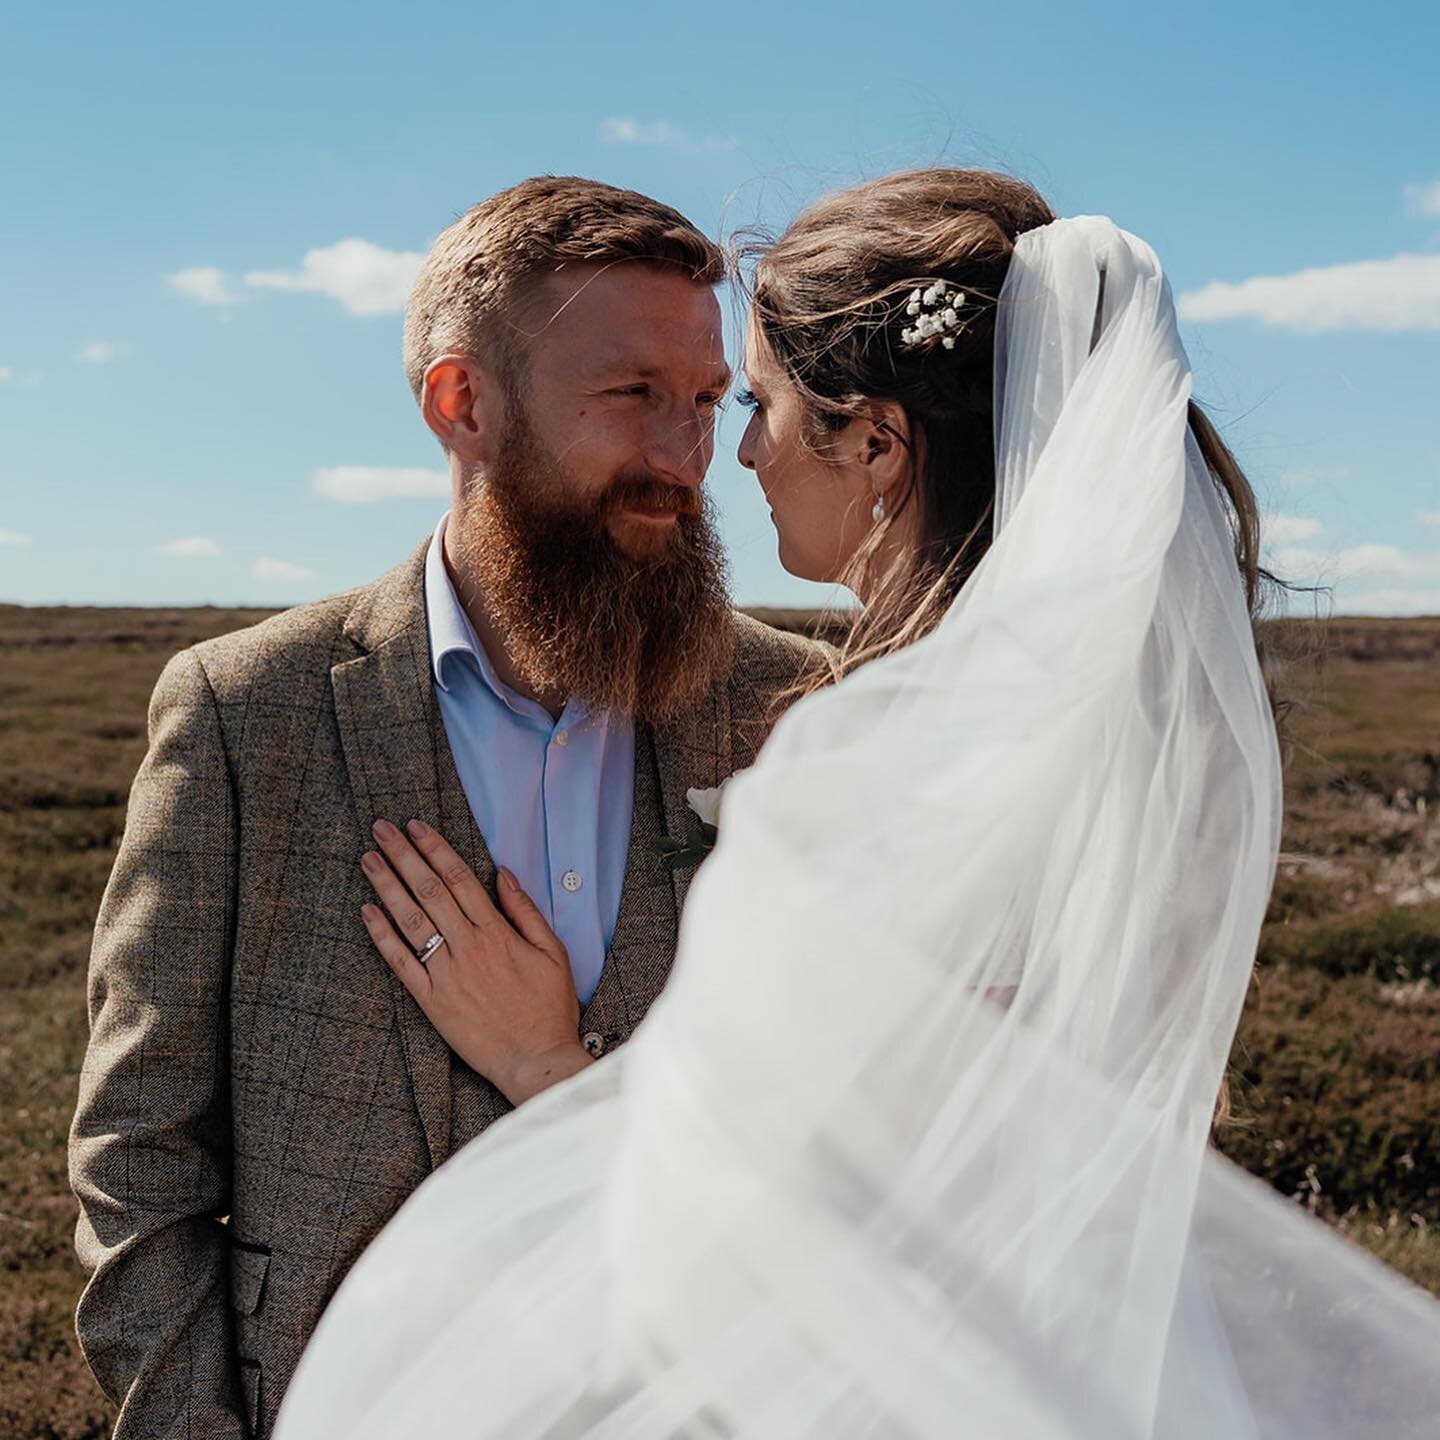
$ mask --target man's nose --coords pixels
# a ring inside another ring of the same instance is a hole
[[[692,488],[699,486],[704,480],[713,449],[713,420],[698,413],[693,417],[660,425],[650,447],[649,460],[654,469],[675,483]]]

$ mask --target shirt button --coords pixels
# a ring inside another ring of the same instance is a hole
[[[582,1045],[586,1052],[593,1057],[598,1057],[604,1052],[605,1044],[603,1037],[599,1033],[591,1032],[583,1036]]]
[[[582,877],[576,872],[572,870],[564,873],[561,879],[562,886],[568,892],[573,893],[579,891],[583,883]]]
[[[565,730],[561,730],[556,733],[553,738],[553,743],[557,746],[563,747],[568,745],[569,733]]]

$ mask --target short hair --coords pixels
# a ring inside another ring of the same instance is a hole
[[[564,264],[606,264],[621,261],[676,268],[699,284],[717,285],[728,273],[724,252],[675,209],[644,195],[583,178],[544,176],[527,179],[475,205],[440,234],[421,268],[407,304],[404,331],[404,364],[413,393],[421,399],[425,371],[438,355],[453,351],[495,361],[507,377],[525,353],[513,315],[535,278]]]

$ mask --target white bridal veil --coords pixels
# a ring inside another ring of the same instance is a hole
[[[1011,1437],[1414,1436],[1434,1434],[1440,1307],[1206,1151],[1209,1121],[1250,974],[1280,835],[1280,762],[1226,521],[1186,421],[1191,377],[1162,268],[1148,246],[1100,218],[1059,221],[1021,237],[1000,302],[997,352],[999,529],[992,549],[934,633],[793,708],[727,797],[720,844],[691,889],[672,983],[628,1048],[524,1107],[453,1158],[408,1201],[342,1286],[302,1363],[280,1419],[283,1440],[428,1434],[522,1440],[544,1437]]]

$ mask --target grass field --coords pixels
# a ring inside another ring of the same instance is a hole
[[[1324,632],[1293,623],[1275,635],[1279,648],[1305,657],[1278,676],[1294,699],[1284,860],[1233,1062],[1234,1119],[1219,1141],[1229,1155],[1341,1227],[1397,1268],[1440,1294],[1440,621],[1332,621]],[[0,1437],[101,1437],[110,1413],[74,1344],[71,1312],[82,1280],[70,1244],[76,1210],[65,1178],[65,1141],[85,1035],[84,978],[91,925],[123,825],[128,786],[145,748],[145,704],[163,663],[177,648],[260,619],[263,611],[40,609],[0,606],[0,1253]]]

